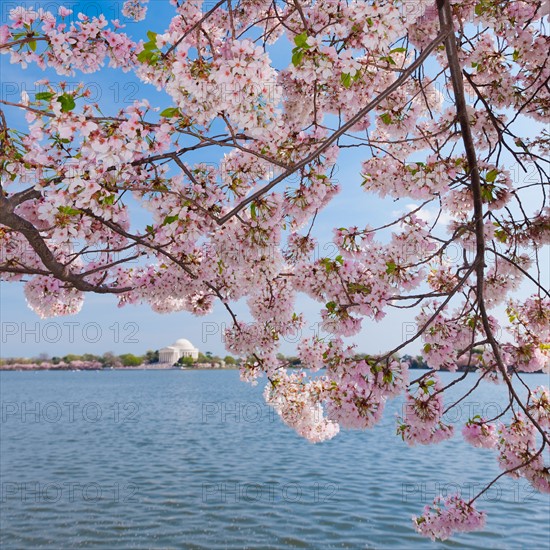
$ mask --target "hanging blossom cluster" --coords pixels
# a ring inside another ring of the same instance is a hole
[[[422,516],[413,516],[413,523],[416,530],[421,534],[428,537],[433,541],[437,540],[447,540],[450,536],[456,532],[467,532],[482,529],[486,521],[486,513],[477,511],[474,507],[457,496],[453,495],[445,498],[441,497],[436,497],[432,505],[426,505]]]
[[[535,296],[522,303],[511,299],[508,306],[507,311],[511,326],[507,328],[514,338],[513,344],[506,344],[502,347],[510,356],[510,360],[524,372],[536,372],[540,370],[550,374],[550,348],[547,344],[550,340],[550,298],[545,299]]]
[[[407,393],[403,407],[403,415],[398,420],[398,433],[408,445],[423,444],[433,444],[451,438],[454,433],[454,427],[443,421],[444,406],[443,397],[443,387],[438,377],[434,376],[420,382],[416,394]]]
[[[53,277],[49,276],[38,275],[26,284],[24,288],[25,296],[29,304],[33,304],[34,311],[42,318],[47,318],[62,315],[75,314],[80,311],[83,304],[83,293],[73,288],[68,287],[58,280]]]
[[[466,441],[475,447],[486,448],[495,448],[498,440],[496,427],[492,424],[488,424],[484,418],[478,418],[480,419],[469,420],[462,430],[462,435]]]
[[[329,383],[328,379],[319,379],[305,382],[305,373],[293,373],[281,372],[274,377],[270,385],[266,386],[264,395],[267,403],[273,406],[285,424],[294,428],[298,434],[313,442],[320,442],[334,437],[339,432],[339,424],[325,417],[319,399],[319,395],[327,391]]]
[[[121,22],[60,7],[57,12],[18,6],[0,28],[0,50],[15,68],[39,67],[48,73],[16,101],[0,100],[0,278],[24,284],[28,305],[41,317],[78,313],[87,292],[114,294],[120,306],[148,304],[155,312],[206,315],[220,305],[232,321],[224,333],[226,349],[242,357],[240,378],[252,383],[266,377],[265,397],[286,424],[313,443],[332,439],[342,428],[367,429],[379,423],[389,399],[404,399],[396,430],[407,445],[432,444],[453,438],[453,426],[444,421],[445,410],[454,408],[438,371],[470,370],[467,381],[497,383],[510,402],[513,419],[471,418],[462,429],[464,439],[476,447],[494,449],[503,471],[526,478],[538,490],[547,491],[549,479],[544,453],[550,422],[548,388],[531,389],[524,400],[510,390],[523,373],[550,372],[550,303],[539,264],[550,239],[550,210],[544,188],[550,143],[543,126],[549,119],[548,1],[406,1],[320,0],[310,3],[245,0],[221,3],[173,0],[174,15],[165,23],[151,17],[149,32],[130,38]],[[85,84],[54,83],[52,71],[63,77],[97,73],[106,67],[131,74],[145,87],[157,88],[164,108],[137,96],[121,107],[95,102]],[[484,515],[457,497],[435,502],[414,524],[423,535],[443,539],[457,532],[482,528]],[[374,355],[362,355],[345,338],[360,338],[370,347],[369,328],[397,310],[410,313],[412,330],[396,347]],[[355,188],[365,196],[364,220],[343,219],[333,230],[329,243],[322,236],[326,212],[341,191]],[[430,371],[413,380],[408,359],[397,356],[406,344],[419,345]],[[295,372],[277,356],[283,342],[295,342],[302,369]],[[122,9],[123,17],[140,22],[147,17],[148,2],[127,0]],[[300,308],[304,295],[316,305],[318,334],[306,334],[309,318]],[[352,151],[360,155],[357,170],[342,170],[342,156]],[[236,303],[248,312],[237,317]]]
[[[501,426],[499,433],[499,440],[497,446],[499,454],[499,463],[501,468],[509,473],[513,477],[525,477],[537,490],[550,494],[550,469],[545,465],[542,453],[538,450],[536,430],[532,423],[526,421],[524,416],[519,413],[510,424]],[[548,416],[548,409],[545,414]]]

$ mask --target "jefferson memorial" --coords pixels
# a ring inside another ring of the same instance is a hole
[[[175,343],[159,350],[159,363],[167,363],[174,364],[182,357],[190,357],[194,359],[198,359],[199,351],[197,347],[196,349],[188,339],[178,339]]]

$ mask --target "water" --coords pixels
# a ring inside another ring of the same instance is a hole
[[[480,483],[499,471],[492,451],[473,449],[458,438],[437,446],[408,448],[394,433],[394,416],[400,402],[392,402],[381,425],[369,432],[346,432],[328,442],[314,446],[295,435],[263,404],[261,382],[256,388],[240,382],[236,371],[170,371],[40,372],[0,372],[2,411],[0,469],[2,498],[0,546],[2,550],[46,548],[144,549],[291,548],[329,549],[334,548],[370,549],[479,548],[520,549],[549,548],[549,496],[533,493],[524,480],[501,479],[477,504],[490,515],[485,532],[463,534],[445,543],[434,543],[416,534],[409,519],[438,493],[460,489],[466,497],[481,488]],[[503,406],[498,395],[502,388],[486,384],[463,402],[450,420],[466,421],[471,413],[492,416]],[[548,384],[547,376],[529,375],[530,384]],[[444,373],[447,383],[457,375]]]

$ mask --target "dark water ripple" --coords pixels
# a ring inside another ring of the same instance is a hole
[[[408,448],[395,435],[394,418],[401,404],[392,401],[380,426],[368,432],[347,432],[322,445],[311,445],[283,426],[273,412],[262,403],[261,388],[242,384],[236,371],[111,371],[103,372],[56,372],[0,373],[2,408],[0,462],[1,499],[0,548],[7,550],[24,548],[163,549],[303,549],[451,549],[456,548],[541,549],[550,547],[550,498],[533,492],[523,480],[503,479],[477,503],[490,514],[486,531],[462,535],[445,543],[433,543],[415,534],[410,520],[437,493],[459,489],[467,496],[499,470],[491,451],[473,449],[457,438],[437,446]],[[501,405],[498,388],[487,383],[465,401],[451,420],[464,422],[472,414],[495,413]],[[548,384],[547,376],[531,375],[530,382]],[[443,374],[450,381],[454,375]]]

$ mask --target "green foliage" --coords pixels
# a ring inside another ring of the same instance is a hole
[[[160,114],[160,116],[167,118],[177,117],[180,113],[180,112],[179,108],[173,107],[172,108],[168,108],[163,110]]]
[[[159,354],[158,350],[152,351],[154,350],[148,350],[145,355],[144,358],[144,362],[148,364],[158,363],[159,361]]]
[[[135,356],[134,354],[128,353],[127,354],[123,354],[119,356],[119,360],[121,361],[122,365],[127,367],[130,366],[137,366],[143,363],[143,358],[140,356]]]
[[[82,356],[74,354],[68,354],[62,357],[62,361],[66,363],[69,363],[73,361],[77,361],[82,360]]]
[[[146,62],[149,64],[154,64],[161,58],[161,53],[157,46],[156,42],[156,38],[157,34],[152,31],[148,31],[147,34],[149,41],[143,44],[144,50],[138,54],[137,58],[139,62],[143,63]]]
[[[499,171],[496,169],[491,169],[485,176],[485,180],[489,183],[493,183],[496,179],[497,175],[498,177]]]
[[[57,101],[61,104],[61,108],[62,112],[69,112],[73,110],[75,108],[76,104],[74,99],[71,95],[67,94],[63,94],[57,98]]]
[[[311,48],[307,43],[307,32],[304,32],[294,37],[294,41],[296,46],[292,51],[292,62],[294,66],[298,66],[301,62],[303,58],[304,52]]]
[[[341,76],[341,81],[342,85],[346,88],[350,88],[352,83],[352,78],[350,74],[348,73],[342,73]]]
[[[386,262],[386,273],[390,275],[394,273],[396,271],[397,267],[396,263],[393,260],[391,261]]]
[[[174,216],[166,216],[162,224],[164,226],[173,223],[179,219],[180,218],[176,215]]]
[[[35,95],[35,99],[38,101],[44,100],[47,101],[51,100],[54,96],[56,94],[49,92],[40,92],[36,94]]]
[[[72,216],[79,214],[81,211],[77,209],[75,209],[69,206],[60,206],[59,205],[58,210],[61,214]]]

